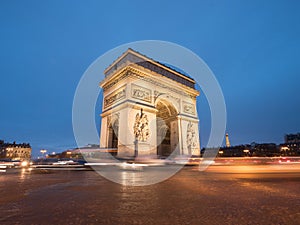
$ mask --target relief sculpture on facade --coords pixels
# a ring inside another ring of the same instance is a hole
[[[189,122],[187,126],[187,136],[186,138],[187,142],[188,154],[191,155],[192,153],[191,149],[195,147],[196,147],[195,136],[195,130],[192,122]]]
[[[149,102],[151,102],[151,90],[135,85],[132,85],[132,97],[134,97],[134,98]]]
[[[148,119],[146,114],[144,112],[143,114],[143,109],[141,109],[141,113],[137,113],[136,116],[134,125],[133,130],[134,128],[134,133],[136,140],[144,142],[148,140],[150,135],[149,128]]]
[[[183,107],[184,112],[189,114],[193,114],[194,115],[195,114],[195,110],[194,105],[186,102],[184,102]]]
[[[105,97],[104,102],[104,106],[105,108],[124,98],[126,97],[126,88],[121,88],[121,89],[116,91],[109,95],[110,96]]]

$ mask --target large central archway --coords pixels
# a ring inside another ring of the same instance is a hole
[[[157,112],[156,117],[157,139],[157,153],[158,157],[168,157],[175,149],[178,143],[178,130],[177,115],[178,115],[177,111],[172,104],[164,100],[161,100],[157,102],[156,106]]]

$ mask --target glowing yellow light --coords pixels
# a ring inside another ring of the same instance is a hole
[[[43,154],[47,152],[47,150],[43,149],[39,151]]]
[[[21,166],[24,167],[28,166],[28,162],[27,161],[23,161],[22,163],[21,161]]]

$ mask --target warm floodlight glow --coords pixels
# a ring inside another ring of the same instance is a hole
[[[24,162],[21,162],[21,166],[24,167],[26,167],[30,164],[26,161],[22,161]]]

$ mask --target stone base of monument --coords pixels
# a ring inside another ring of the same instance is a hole
[[[117,157],[120,158],[134,157],[134,146],[133,144],[131,145],[120,145],[118,146],[118,150]]]
[[[140,141],[137,145],[137,156],[135,157],[146,157],[146,156],[148,157],[152,155],[156,155],[156,148],[155,148],[149,144],[147,143],[140,143]]]
[[[135,157],[135,158],[140,157],[149,157],[154,158],[152,157],[157,157],[157,151],[156,147],[151,145],[148,143],[140,143],[140,142],[136,145],[133,144],[129,145],[119,145],[118,148],[118,152],[117,156],[118,158],[122,158]],[[137,150],[137,155],[135,152],[136,148]]]

